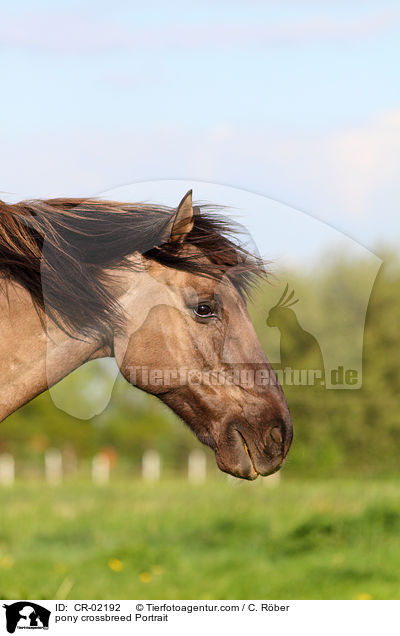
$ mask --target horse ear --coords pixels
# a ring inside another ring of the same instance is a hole
[[[172,242],[178,242],[183,243],[186,237],[193,228],[194,222],[194,216],[195,212],[192,205],[192,190],[189,190],[178,205],[177,212],[173,224],[169,240]]]

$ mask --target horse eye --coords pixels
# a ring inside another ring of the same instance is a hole
[[[194,310],[195,314],[200,317],[205,318],[215,316],[215,314],[211,306],[205,303],[201,303],[203,304],[199,304]]]

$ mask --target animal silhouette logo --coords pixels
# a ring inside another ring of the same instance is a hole
[[[294,289],[289,294],[289,285],[286,284],[284,291],[278,301],[270,310],[265,323],[270,327],[277,327],[280,332],[280,364],[274,365],[279,369],[289,369],[298,374],[304,374],[312,382],[301,380],[294,384],[324,384],[324,363],[321,348],[316,338],[302,327],[295,312],[292,307],[300,301],[296,298]]]
[[[8,633],[13,634],[16,629],[48,629],[50,616],[51,612],[47,609],[37,604],[30,601],[20,601],[9,605],[5,604],[3,606],[6,611],[6,626]]]

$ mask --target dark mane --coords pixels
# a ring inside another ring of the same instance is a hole
[[[248,251],[237,241],[241,228],[207,206],[203,206],[196,215],[193,229],[185,242],[201,249],[210,263],[184,252],[173,243],[166,242],[176,210],[172,208],[140,204],[123,203],[96,199],[52,199],[25,201],[11,206],[0,201],[0,272],[4,279],[18,282],[29,292],[39,312],[43,311],[69,333],[77,337],[116,330],[122,321],[120,307],[112,292],[111,270],[121,267],[132,267],[127,257],[137,252],[168,267],[214,277],[229,276],[242,294],[246,293],[254,277],[266,274],[262,261]]]

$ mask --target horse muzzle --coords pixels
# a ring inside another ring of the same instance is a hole
[[[268,476],[278,471],[284,463],[292,441],[293,435],[290,417],[286,419],[274,421],[261,428],[261,432],[256,433],[243,423],[239,422],[230,425],[224,436],[220,438],[215,450],[217,465],[223,471],[237,477],[249,480],[255,480],[259,475]]]

